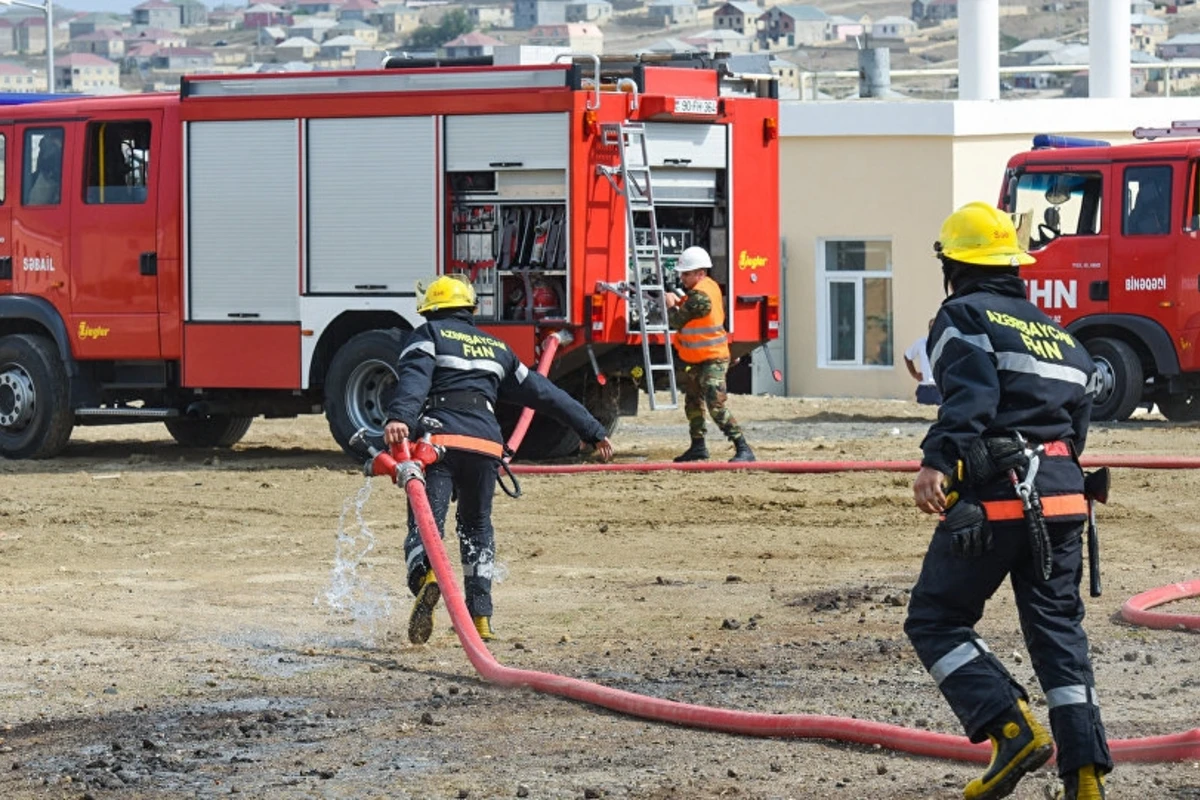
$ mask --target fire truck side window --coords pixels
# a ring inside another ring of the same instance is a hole
[[[1127,235],[1164,235],[1170,233],[1171,166],[1165,165],[1128,167],[1124,170],[1123,233]]]
[[[22,204],[27,206],[58,205],[61,199],[63,144],[64,133],[61,127],[27,128],[24,135],[24,155],[22,189]]]
[[[1101,202],[1103,185],[1101,174],[1088,172],[1048,173],[1025,172],[1019,175],[1016,185],[1014,211],[1018,216],[1019,232],[1023,238],[1028,237],[1030,249],[1037,250],[1059,237],[1096,235],[1101,232]]]
[[[144,203],[147,198],[147,186],[150,155],[150,123],[146,121],[91,122],[87,128],[86,174],[85,201],[90,204],[129,204]]]

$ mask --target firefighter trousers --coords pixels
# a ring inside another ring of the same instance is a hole
[[[492,616],[491,588],[494,568],[494,533],[491,516],[498,464],[494,457],[463,450],[447,449],[444,458],[426,468],[426,493],[441,536],[445,535],[445,521],[453,493],[457,492],[456,527],[463,573],[466,604],[472,616]],[[415,596],[430,566],[411,507],[408,512],[408,532],[405,543],[408,586]]]
[[[1025,522],[992,523],[993,549],[979,557],[967,558],[953,554],[950,533],[935,532],[911,596],[904,630],[973,743],[987,739],[986,725],[1020,699],[1029,699],[1025,689],[1009,673],[974,630],[987,602],[1008,575],[1014,592],[1021,628],[1033,667],[1046,698],[1052,731],[1058,750],[1059,774],[1069,773],[1091,763],[1108,772],[1112,765],[1096,695],[1086,635],[1083,629],[1084,606],[1079,590],[1082,571],[1082,522],[1047,521],[1054,557],[1050,580],[1043,581],[1032,557]]]

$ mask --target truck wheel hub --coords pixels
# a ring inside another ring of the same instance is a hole
[[[1100,404],[1108,400],[1111,396],[1114,390],[1116,383],[1114,371],[1108,360],[1101,358],[1094,358],[1093,362],[1099,378],[1099,387],[1093,401]]]
[[[0,374],[0,426],[7,428],[20,428],[25,426],[33,416],[35,394],[31,379],[18,369],[12,368]]]
[[[380,360],[368,360],[356,367],[345,383],[344,401],[347,414],[356,429],[365,428],[374,435],[381,435],[386,421],[387,403],[397,380],[396,373],[390,365]]]

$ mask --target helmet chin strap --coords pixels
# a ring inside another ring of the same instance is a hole
[[[940,256],[942,266],[943,282],[943,289],[944,293],[947,297],[951,295],[952,291],[951,286],[953,275],[956,270],[953,264]]]

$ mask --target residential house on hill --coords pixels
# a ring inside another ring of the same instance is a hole
[[[566,22],[587,22],[602,23],[610,19],[613,14],[612,4],[607,0],[575,0],[567,3],[566,10]]]
[[[378,42],[379,32],[375,27],[357,19],[347,19],[341,21],[327,32],[327,38],[349,35],[359,39],[364,45],[373,46]]]
[[[340,7],[344,0],[293,0],[289,4],[292,9],[298,14],[311,15],[336,12]]]
[[[357,20],[366,23],[373,14],[379,10],[380,4],[374,0],[345,0],[336,11],[336,17],[340,23],[349,20]]]
[[[337,22],[327,17],[306,16],[299,16],[294,23],[286,29],[289,37],[306,38],[318,43],[326,38],[328,31],[337,26]]]
[[[473,6],[466,9],[469,18],[476,28],[513,28],[513,17],[511,8],[501,5],[488,5],[486,6]]]
[[[242,24],[243,29],[253,29],[276,25],[289,26],[295,23],[291,13],[278,6],[268,3],[260,3],[248,7],[244,13]]]
[[[913,0],[911,8],[911,19],[918,22],[934,23],[958,18],[958,0]]]
[[[528,30],[540,25],[554,25],[566,23],[566,0],[514,0],[513,13],[513,27],[518,30]]]
[[[312,39],[302,36],[293,36],[275,46],[274,51],[275,59],[280,62],[295,61],[305,61],[316,57],[320,51],[320,45]]]
[[[93,33],[99,30],[121,30],[124,26],[124,22],[116,15],[105,13],[92,13],[82,15],[69,21],[68,25],[69,37],[72,40],[79,36]]]
[[[566,47],[575,52],[601,54],[603,50],[603,34],[597,25],[587,23],[565,23],[553,25],[540,25],[530,29],[528,44],[537,46]]]
[[[244,13],[244,9],[236,8],[222,8],[211,11],[208,16],[208,26],[210,29],[227,30],[234,30],[241,27],[241,21]]]
[[[1152,54],[1156,52],[1158,46],[1169,38],[1169,24],[1167,20],[1160,17],[1144,14],[1132,14],[1131,19],[1131,48],[1140,51]]]
[[[684,41],[703,51],[713,54],[717,52],[738,53],[745,53],[753,51],[757,40],[755,36],[728,29],[713,29],[684,37]]]
[[[650,54],[688,54],[701,52],[702,49],[678,37],[668,37],[652,43],[646,47],[637,51],[637,55]]]
[[[827,37],[829,41],[848,41],[864,35],[869,29],[869,24],[862,19],[856,20],[842,15],[834,15],[829,18],[827,30]]]
[[[152,65],[154,69],[180,73],[200,71],[211,71],[215,65],[215,58],[212,51],[206,48],[182,47],[161,49],[152,59]]]
[[[1182,58],[1187,59],[1200,58],[1200,34],[1192,33],[1190,34],[1178,34],[1168,39],[1158,46],[1158,57],[1168,60]]]
[[[908,18],[897,16],[887,16],[870,24],[871,37],[876,39],[903,40],[915,35],[918,30],[917,23]]]
[[[0,91],[18,93],[29,93],[43,91],[47,88],[41,79],[35,77],[33,73],[29,68],[10,62],[0,62]]]
[[[1065,45],[1057,40],[1047,39],[1030,39],[1001,54],[1001,63],[1006,66],[1028,66],[1035,60],[1047,54],[1062,49]]]
[[[420,9],[399,5],[386,5],[379,8],[372,16],[371,22],[379,28],[382,34],[397,34],[406,33],[417,29],[420,25]]]
[[[319,57],[339,62],[354,61],[354,52],[367,48],[360,40],[353,36],[345,35],[332,37],[322,42]]]
[[[0,17],[0,54],[13,54],[17,53],[16,41],[14,29],[14,21],[6,15]]]
[[[447,58],[464,58],[486,56],[493,55],[495,47],[504,45],[504,41],[480,32],[471,32],[459,36],[444,43],[441,48]]]
[[[168,0],[180,8],[180,25],[185,28],[206,28],[208,24],[208,7],[199,0]]]
[[[132,8],[132,25],[174,30],[182,27],[182,12],[180,7],[164,0],[148,0]]]
[[[661,21],[662,26],[677,25],[694,25],[698,16],[698,10],[693,0],[648,0],[646,7],[648,19],[655,21]]]
[[[110,90],[119,89],[119,65],[97,55],[86,53],[72,53],[57,60],[55,66],[55,91],[87,93],[100,93]]]
[[[126,49],[137,43],[151,42],[161,48],[183,47],[187,45],[186,37],[179,32],[153,28],[147,28],[139,31],[126,31]]]
[[[113,61],[119,62],[124,56],[126,51],[124,35],[121,31],[110,29],[104,29],[72,38],[69,44],[70,52],[81,53],[91,53]]]
[[[733,0],[718,7],[713,13],[713,24],[716,29],[726,29],[753,36],[757,36],[759,21],[765,12],[756,3],[740,0]]]
[[[46,33],[45,18],[40,15],[35,16],[26,16],[14,22],[14,40],[16,51],[25,54],[35,54],[46,53]]]
[[[259,46],[264,46],[273,47],[288,38],[287,29],[281,25],[272,25],[254,29],[255,33],[255,44]]]
[[[819,8],[809,5],[783,5],[770,8],[763,16],[763,23],[760,27],[760,41],[766,46],[778,46],[790,48],[802,45],[811,45],[826,41],[826,31],[830,15]]]
[[[134,71],[140,71],[149,70],[152,66],[154,56],[162,49],[151,42],[132,43],[127,41],[126,54],[122,62],[127,70]]]

